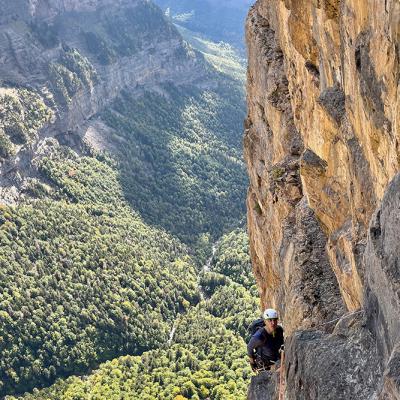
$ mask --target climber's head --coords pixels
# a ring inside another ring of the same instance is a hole
[[[278,323],[278,314],[276,310],[272,309],[266,309],[263,314],[263,317],[265,321],[265,329],[270,333],[274,332],[276,330]]]

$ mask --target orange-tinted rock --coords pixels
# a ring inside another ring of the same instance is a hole
[[[395,242],[400,218],[398,178],[388,187],[400,168],[400,84],[400,4],[397,0],[258,0],[249,13],[247,22],[248,66],[248,111],[244,141],[245,153],[250,179],[247,207],[253,269],[260,289],[262,305],[279,308],[291,345],[286,366],[290,371],[286,398],[320,399],[323,393],[346,393],[346,399],[399,398],[398,323],[400,312],[398,277],[400,261]],[[367,316],[354,330],[348,324],[349,334],[337,329],[331,334],[333,318],[362,308]],[[328,372],[338,363],[328,357],[334,354],[336,344],[340,347],[336,355],[345,359],[348,351],[355,357],[331,383]],[[298,332],[309,328],[317,328],[327,332],[313,339],[313,334]],[[383,224],[378,236],[371,234],[377,221]],[[323,345],[317,358],[307,353]]]
[[[248,203],[250,232],[255,272],[262,290],[262,302],[285,308],[285,302],[277,305],[276,286],[282,285],[279,249],[283,245],[282,225],[304,194],[308,205],[314,211],[327,240],[326,249],[332,269],[335,273],[343,300],[350,311],[363,306],[363,283],[364,270],[362,258],[368,224],[375,207],[379,204],[388,183],[399,168],[399,41],[400,7],[397,1],[361,1],[259,0],[249,13],[247,24],[247,38],[249,59],[248,86],[248,128],[245,135],[245,153],[251,180]],[[298,164],[296,172],[301,181],[286,180],[285,163]]]

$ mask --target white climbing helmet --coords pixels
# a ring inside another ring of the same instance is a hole
[[[278,318],[278,314],[276,310],[272,309],[269,308],[264,311],[263,316],[264,319],[276,319]]]

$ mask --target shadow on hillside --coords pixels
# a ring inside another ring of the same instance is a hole
[[[103,120],[115,130],[113,141],[118,150],[120,181],[126,199],[148,224],[160,227],[178,237],[187,244],[193,244],[201,233],[208,232],[216,238],[229,228],[236,226],[245,211],[245,195],[247,184],[247,177],[242,160],[241,137],[244,114],[244,101],[242,93],[231,82],[231,86],[226,86],[222,89],[210,90],[199,90],[192,86],[178,88],[171,84],[163,85],[159,93],[153,92],[145,92],[139,97],[125,90],[102,115]]]

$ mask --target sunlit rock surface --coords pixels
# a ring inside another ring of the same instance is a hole
[[[247,21],[248,68],[248,117],[245,123],[244,145],[250,180],[247,203],[252,259],[263,306],[274,306],[280,310],[290,343],[287,365],[288,382],[286,394],[288,399],[399,398],[399,298],[400,250],[398,246],[400,210],[398,203],[400,189],[395,176],[399,168],[399,109],[400,3],[396,0],[331,0],[327,1],[295,0],[259,0],[250,10]],[[330,369],[329,354],[333,354],[338,345],[338,357],[347,352],[353,366],[346,369],[343,365],[340,374],[330,377],[323,372]],[[360,326],[339,334],[335,325],[347,323],[347,313],[364,310],[365,317]],[[357,365],[366,367],[361,375],[353,373]],[[360,357],[353,356],[356,348],[365,348]],[[325,368],[305,368],[315,362]],[[312,355],[314,348],[318,348],[318,357]],[[369,374],[374,371],[374,381]]]
[[[26,88],[38,96],[52,112],[52,118],[38,130],[36,137],[28,143],[15,148],[12,155],[4,157],[0,154],[0,201],[9,204],[18,202],[21,191],[29,178],[36,177],[35,160],[48,139],[57,136],[57,140],[76,148],[82,147],[84,141],[94,148],[103,150],[107,148],[102,137],[102,129],[95,117],[126,88],[139,95],[147,90],[160,91],[163,84],[172,82],[177,86],[191,84],[203,89],[215,86],[216,82],[209,78],[209,70],[203,56],[188,46],[173,25],[165,19],[161,10],[146,0],[87,0],[83,1],[67,0],[24,0],[18,1],[0,0],[0,104],[11,89]],[[0,120],[0,135],[3,124]]]

